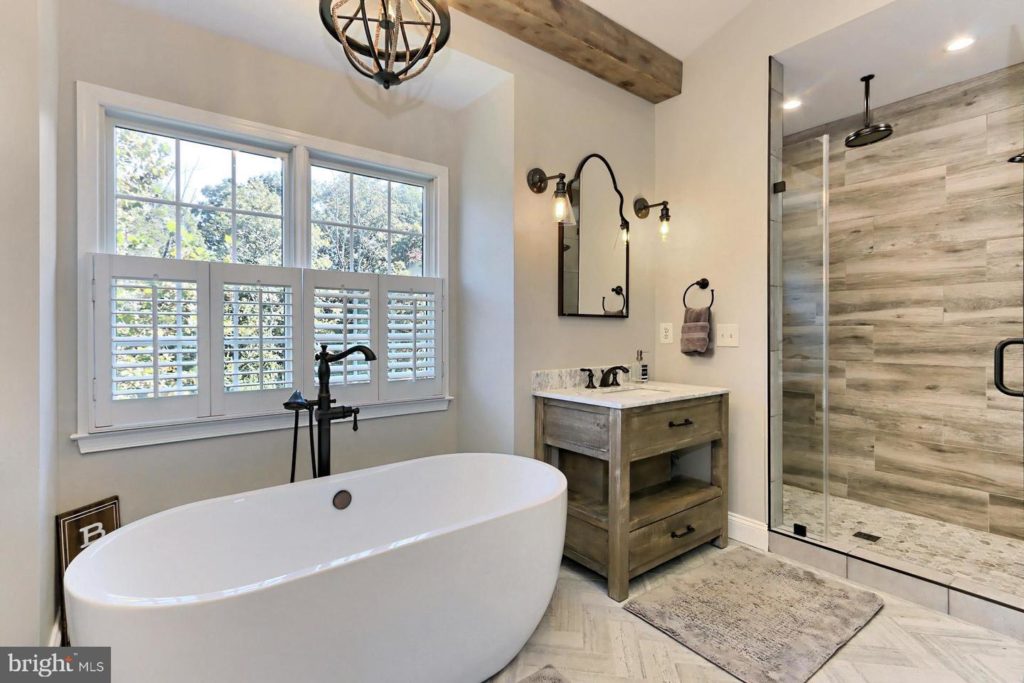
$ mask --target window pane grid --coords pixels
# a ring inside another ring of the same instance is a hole
[[[371,292],[366,289],[353,289],[316,287],[313,293],[313,327],[315,347],[318,352],[321,344],[327,344],[330,351],[337,351],[359,344],[372,347],[372,336]],[[372,381],[372,366],[361,356],[350,356],[337,363],[332,364],[330,383],[334,385],[350,385],[367,384]],[[314,368],[314,381],[317,381]]]
[[[194,395],[198,394],[198,313],[197,286],[196,282],[155,279],[113,278],[110,285],[111,341],[111,391],[113,400]]]
[[[244,209],[234,209],[209,205],[186,202],[176,202],[172,200],[157,199],[127,194],[115,193],[115,199],[129,201],[144,202],[169,206],[178,206],[188,209],[195,209],[204,211],[219,212],[229,214],[233,212],[242,215],[271,218],[282,218],[281,214],[277,214]]]
[[[432,292],[401,292],[389,291],[387,305],[388,363],[388,381],[415,381],[436,378],[437,344],[437,316],[436,295]]]
[[[225,284],[223,288],[223,370],[225,391],[232,392],[289,388],[293,382],[293,312],[292,287],[285,285]]]
[[[314,165],[311,169],[311,184],[310,229],[312,246],[312,266],[316,269],[419,276],[423,274],[424,240],[425,187]]]
[[[249,152],[238,148],[205,143],[122,127],[115,127],[114,156],[117,182],[114,194],[116,237],[115,253],[203,261],[222,261],[263,265],[283,265],[283,210],[284,162],[278,155]]]

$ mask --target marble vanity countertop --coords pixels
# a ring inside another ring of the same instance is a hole
[[[690,385],[664,382],[628,383],[618,387],[590,389],[580,388],[569,388],[534,390],[533,396],[619,409],[625,409],[691,399],[727,394],[729,390],[724,388]]]

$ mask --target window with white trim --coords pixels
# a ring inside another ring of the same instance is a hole
[[[377,363],[354,355],[332,366],[332,393],[341,402],[372,407],[446,398],[444,268],[447,173],[419,162],[382,164],[380,153],[351,154],[348,146],[91,86],[79,85],[80,118],[96,125],[94,145],[79,141],[80,243],[93,246],[83,264],[89,293],[88,418],[80,432],[100,432],[282,414],[281,403],[296,388],[311,396],[316,392],[314,353],[325,343],[333,352],[360,343],[377,351]],[[95,224],[81,220],[95,206]],[[104,105],[104,98],[119,101],[119,106]]]
[[[285,156],[280,152],[225,142],[218,143],[177,136],[161,128],[142,130],[136,125],[113,122],[113,158],[116,183],[113,194],[116,254],[265,265],[283,265],[283,191]]]
[[[319,160],[311,166],[311,203],[310,210],[314,268],[383,274],[423,276],[424,272],[424,213],[426,194],[423,184],[395,178],[373,177],[335,165],[329,166]]]

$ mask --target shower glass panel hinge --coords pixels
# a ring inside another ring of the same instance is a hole
[[[778,181],[773,184],[772,188],[774,194],[778,194],[786,192],[787,187],[786,186],[786,181]]]
[[[794,535],[801,537],[807,537],[807,529],[805,525],[801,524],[796,524],[796,522],[793,526],[793,531]]]

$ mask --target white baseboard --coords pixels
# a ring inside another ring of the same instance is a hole
[[[60,615],[58,611],[58,614],[51,631],[48,646],[53,647],[59,647],[61,643]]]
[[[759,521],[730,512],[728,516],[728,528],[729,538],[759,549],[768,551],[769,534],[767,524]]]

